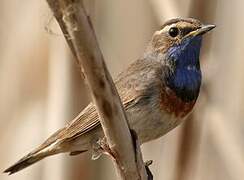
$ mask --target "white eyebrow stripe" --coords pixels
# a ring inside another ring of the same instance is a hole
[[[170,25],[166,25],[162,30],[158,31],[158,33],[167,32],[169,31],[169,29],[176,26],[176,23],[174,23]]]

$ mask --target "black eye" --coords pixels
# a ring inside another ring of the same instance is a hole
[[[174,27],[173,27],[169,29],[169,35],[172,37],[176,37],[179,33],[179,32],[178,28]]]

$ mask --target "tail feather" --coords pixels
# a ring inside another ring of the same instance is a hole
[[[36,149],[22,158],[17,162],[16,163],[5,170],[4,169],[4,173],[9,173],[9,175],[13,174],[39,161],[48,156],[56,154],[62,151],[59,149],[61,143],[57,141],[59,134],[62,132],[63,128],[55,133],[49,138],[40,146]]]
[[[20,159],[20,160],[13,165],[8,168],[4,171],[4,173],[8,173],[10,175],[15,173],[35,163],[36,162],[41,160],[47,156],[51,155],[48,153],[29,153],[29,154]]]

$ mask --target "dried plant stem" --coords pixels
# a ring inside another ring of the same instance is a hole
[[[141,154],[140,148],[138,145],[134,146],[132,137],[127,123],[126,116],[116,89],[108,71],[101,52],[97,42],[95,34],[90,21],[84,9],[82,1],[76,0],[47,0],[47,1],[55,16],[59,24],[72,51],[85,75],[87,82],[92,94],[93,100],[96,106],[110,151],[114,158],[114,159],[120,179],[127,180],[147,180],[147,175]]]

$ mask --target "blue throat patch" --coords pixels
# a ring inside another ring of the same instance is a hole
[[[169,48],[168,52],[166,56],[166,61],[169,61],[169,63],[172,67],[173,71],[166,78],[167,87],[168,85],[176,94],[176,95],[184,101],[188,102],[197,99],[199,93],[201,82],[201,73],[199,59],[201,44],[202,38],[201,36],[198,36],[194,37],[190,37],[185,39],[178,45],[172,46],[174,47]]]

